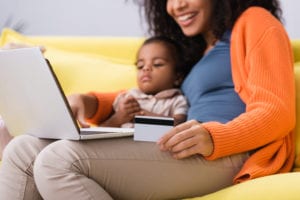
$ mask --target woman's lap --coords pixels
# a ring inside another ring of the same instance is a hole
[[[109,195],[114,199],[166,199],[198,196],[212,192],[225,187],[231,185],[233,177],[239,170],[247,156],[246,154],[238,155],[221,159],[214,161],[206,161],[200,156],[196,156],[182,160],[176,160],[172,158],[168,152],[161,152],[155,143],[147,142],[135,142],[129,138],[83,141],[82,142],[62,140],[52,143],[43,149],[50,142],[45,140],[29,139],[28,136],[18,140],[30,143],[28,148],[22,147],[17,150],[12,149],[16,145],[9,145],[7,154],[12,158],[4,160],[13,160],[19,157],[26,158],[24,163],[20,162],[15,163],[14,167],[21,165],[29,165],[20,167],[26,169],[30,169],[30,164],[28,164],[28,160],[34,160],[34,156],[42,149],[44,150],[39,154],[34,167],[35,180],[42,195],[51,199],[63,199],[75,197],[79,199],[109,199]],[[21,148],[24,152],[20,155],[13,155],[12,151],[17,154],[21,153]],[[33,174],[28,174],[30,178]]]

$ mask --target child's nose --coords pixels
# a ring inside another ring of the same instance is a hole
[[[146,64],[143,68],[143,71],[151,71],[152,67],[150,64]]]

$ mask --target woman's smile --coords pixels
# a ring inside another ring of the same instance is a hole
[[[189,26],[189,25],[193,23],[194,20],[196,15],[197,15],[197,12],[191,12],[189,13],[183,14],[176,17],[177,19],[178,24],[183,27]]]
[[[180,27],[185,35],[188,36],[194,36],[200,34],[205,34],[210,31],[209,30],[209,26],[211,21],[211,10],[212,4],[210,0],[185,0],[180,2],[169,0],[171,1],[167,1],[167,12],[176,22]]]

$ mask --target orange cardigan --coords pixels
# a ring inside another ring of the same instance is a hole
[[[233,27],[231,39],[231,51],[232,73],[235,89],[246,105],[246,112],[225,124],[217,122],[207,122],[202,124],[211,134],[214,144],[214,152],[205,159],[212,160],[222,157],[248,151],[252,152],[250,157],[239,172],[234,179],[234,183],[237,183],[254,178],[277,173],[290,171],[292,167],[295,155],[295,141],[293,132],[295,125],[295,91],[293,65],[293,57],[289,39],[281,23],[276,19],[266,10],[258,7],[251,7],[244,12],[239,18]],[[97,97],[100,105],[96,114],[93,120],[99,120],[99,116],[103,117],[108,116],[108,112],[104,113],[103,106],[106,111],[112,110],[112,102],[117,94],[106,95],[102,93],[94,93]]]

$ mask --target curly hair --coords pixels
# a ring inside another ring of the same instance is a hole
[[[168,15],[166,8],[167,0],[143,0],[142,6],[144,9],[144,14],[148,23],[149,31],[150,35],[162,35],[167,36],[181,44],[184,50],[187,67],[192,67],[203,55],[207,45],[204,39],[200,34],[196,36],[190,37],[185,36],[178,25],[173,19],[172,17]],[[214,35],[216,39],[220,39],[226,30],[231,30],[235,22],[240,15],[248,8],[252,6],[257,6],[265,8],[267,10],[279,20],[281,21],[282,13],[280,6],[279,0],[211,0],[212,4],[212,9],[211,28]]]
[[[147,39],[143,42],[142,46],[149,44],[158,42],[163,44],[163,45],[167,47],[167,49],[175,63],[175,69],[176,73],[179,73],[183,79],[186,76],[188,72],[185,66],[183,54],[182,46],[177,42],[168,37],[164,36],[154,36]]]

